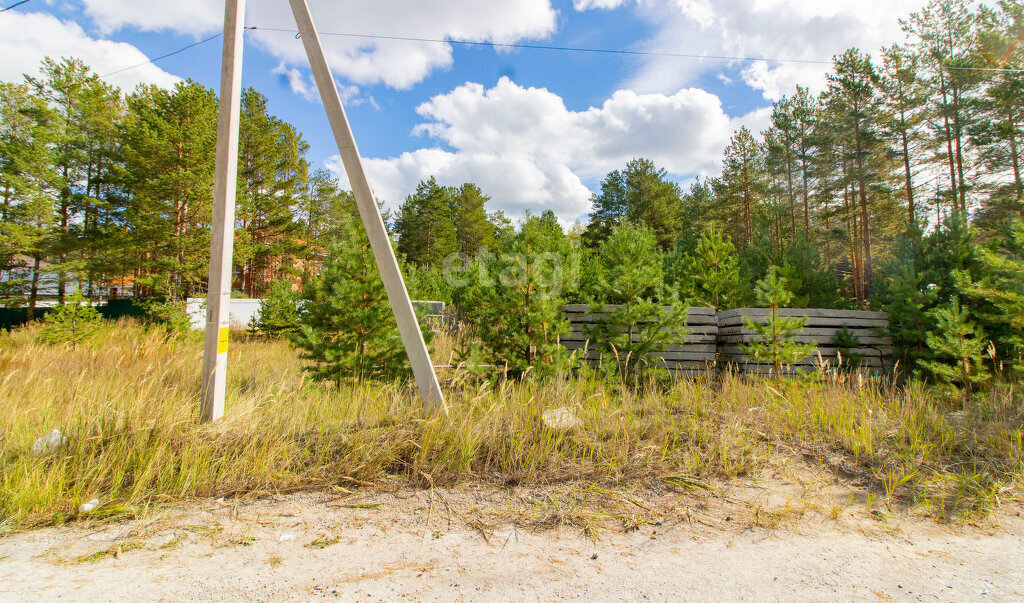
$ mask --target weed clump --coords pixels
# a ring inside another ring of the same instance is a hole
[[[102,320],[98,311],[89,304],[80,291],[76,291],[72,296],[59,305],[51,312],[46,315],[39,335],[42,340],[52,344],[68,344],[73,348],[94,338],[102,325]]]
[[[916,385],[903,389],[842,374],[816,380],[745,380],[726,375],[722,381],[677,379],[632,389],[600,380],[590,373],[539,380],[471,382],[454,375],[449,415],[425,412],[407,381],[360,381],[339,386],[309,381],[296,354],[285,341],[242,337],[231,349],[227,414],[215,424],[199,424],[201,341],[172,338],[130,322],[103,327],[103,347],[59,348],[40,342],[38,325],[0,335],[0,525],[10,528],[57,523],[76,518],[80,503],[95,498],[104,501],[105,517],[141,515],[155,505],[188,498],[232,496],[254,492],[363,487],[396,480],[414,487],[448,486],[467,482],[529,485],[587,484],[609,490],[653,484],[707,490],[724,481],[754,473],[781,450],[796,450],[829,466],[843,464],[890,505],[920,505],[942,517],[990,509],[1004,492],[1024,479],[1024,443],[1019,391],[994,389],[984,404],[964,405]],[[57,455],[32,454],[32,442],[56,426],[68,438]],[[556,430],[545,425],[543,414],[554,408],[568,408],[576,419],[572,429]]]

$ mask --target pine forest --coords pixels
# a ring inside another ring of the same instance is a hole
[[[558,364],[548,343],[558,336],[560,304],[621,301],[613,276],[627,260],[651,266],[650,278],[638,295],[649,301],[728,309],[756,305],[755,284],[781,276],[792,307],[879,309],[891,313],[890,329],[902,367],[943,381],[965,381],[953,368],[973,358],[986,370],[1024,368],[1024,186],[1021,155],[1024,150],[1024,5],[1010,0],[976,7],[965,0],[935,0],[901,22],[906,38],[873,57],[853,47],[835,58],[826,89],[817,95],[802,87],[773,105],[767,131],[736,130],[721,160],[721,173],[683,188],[652,162],[639,156],[601,179],[590,216],[565,229],[552,212],[512,217],[490,209],[488,192],[473,183],[424,181],[403,200],[378,200],[396,208],[384,213],[413,298],[447,301],[489,341],[482,353],[524,372],[538,363]],[[112,298],[177,300],[204,295],[207,277],[218,98],[213,91],[188,79],[167,90],[150,85],[127,91],[111,87],[76,58],[47,58],[41,76],[0,84],[0,293],[8,307],[27,307],[30,318],[44,299],[63,303],[74,291],[95,302]],[[251,87],[242,94],[232,289],[243,298],[305,296],[331,263],[357,261],[330,257],[332,249],[359,247],[361,234],[352,196],[329,171],[310,169],[302,132],[268,112],[266,97]],[[450,278],[453,271],[509,272],[501,258],[518,253],[528,289],[536,284],[545,295],[522,295],[523,286],[480,286],[481,279]],[[557,275],[537,269],[545,254],[558,254]],[[950,343],[951,329],[960,334],[960,344]],[[964,340],[984,343],[965,351]],[[493,256],[490,269],[479,261]]]

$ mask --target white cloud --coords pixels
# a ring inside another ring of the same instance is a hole
[[[85,12],[104,33],[109,33],[125,27],[130,27],[145,31],[169,31],[189,33],[197,35],[222,29],[224,16],[224,3],[205,0],[181,0],[142,2],[135,0],[83,0]]]
[[[294,67],[289,67],[282,63],[270,72],[280,76],[289,87],[292,92],[310,102],[321,104],[319,92],[313,79],[304,75],[302,71]],[[358,86],[343,84],[335,80],[335,84],[342,102],[346,106],[353,107],[368,103],[377,110],[381,109],[372,96],[360,96],[361,90]]]
[[[574,10],[581,11],[592,9],[612,9],[628,2],[630,0],[573,0]]]
[[[102,75],[147,62],[148,57],[131,44],[95,39],[86,34],[79,25],[70,21],[62,21],[51,15],[43,13],[23,13],[9,10],[0,20],[0,81],[20,81],[23,74],[38,76],[41,60],[47,56],[58,59],[64,56],[78,57],[97,74]],[[130,91],[139,83],[148,83],[166,87],[173,86],[179,79],[151,63],[110,76],[104,80]]]
[[[771,125],[772,106],[766,106],[752,111],[748,114],[730,119],[730,134],[736,131],[745,126],[749,130],[756,136],[760,133],[768,130]]]
[[[300,70],[294,67],[290,68],[282,63],[272,70],[272,73],[282,76],[288,84],[292,92],[308,101],[313,102],[317,101],[319,97],[314,85],[311,85]]]
[[[368,179],[377,196],[395,208],[419,181],[434,175],[443,184],[477,183],[492,199],[491,206],[517,216],[527,209],[536,212],[552,208],[562,219],[570,222],[590,210],[588,182],[593,185],[611,170],[623,167],[632,157],[647,157],[677,177],[718,174],[721,154],[733,130],[743,122],[755,127],[768,120],[762,112],[733,120],[725,114],[718,97],[699,89],[683,89],[671,95],[616,92],[600,106],[577,112],[568,110],[559,96],[544,88],[522,87],[504,77],[490,89],[470,82],[420,105],[417,110],[427,121],[414,130],[452,147],[451,151],[437,146],[403,153],[397,157],[363,159]],[[339,161],[335,158],[327,163],[345,180]]]
[[[739,57],[757,57],[803,61],[822,61],[826,64],[790,62],[748,62],[717,59],[698,60],[666,57],[647,58],[638,73],[626,82],[625,87],[642,91],[667,92],[692,83],[702,74],[717,71],[726,66],[739,67],[744,82],[771,101],[790,94],[798,83],[817,91],[824,87],[833,56],[853,46],[872,53],[903,38],[898,21],[924,5],[924,0],[717,0],[646,0],[637,3],[637,12],[655,27],[656,34],[639,48],[647,51]]]
[[[351,0],[344,2],[310,0],[311,10],[319,31],[436,39],[456,39],[505,43],[546,37],[556,30],[556,13],[547,0]],[[322,40],[333,71],[357,84],[383,83],[396,88],[407,88],[421,81],[434,70],[448,68],[452,62],[452,46],[440,43],[388,40],[324,35]],[[86,13],[106,32],[129,26],[145,30],[166,30],[197,35],[222,28],[222,3],[193,0],[151,3],[129,0],[85,0]],[[249,31],[247,36],[288,66],[305,65],[306,59],[301,43],[291,32]],[[247,4],[246,25],[294,30],[295,24],[288,3],[282,0],[251,0]]]
[[[349,86],[343,85],[338,82],[335,82],[342,102],[347,104],[354,100],[358,100],[357,104],[361,104],[361,99],[358,99],[359,90],[359,86]]]

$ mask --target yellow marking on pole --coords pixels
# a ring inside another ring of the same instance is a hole
[[[228,348],[229,331],[229,327],[220,327],[219,331],[218,346],[218,354],[226,353]]]

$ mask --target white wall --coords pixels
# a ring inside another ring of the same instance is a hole
[[[230,300],[229,313],[229,320],[232,327],[237,328],[247,328],[252,318],[258,315],[261,299],[249,298],[234,298]],[[187,303],[187,309],[193,329],[198,330],[205,329],[206,311],[205,298],[188,298]],[[421,305],[426,305],[426,311],[431,314],[442,314],[445,308],[445,302],[425,301],[412,301],[419,312]]]
[[[252,318],[258,314],[259,310],[260,299],[252,299],[240,298],[230,300],[229,311],[229,320],[232,327],[237,328],[246,328]],[[206,313],[205,298],[189,298],[187,302],[187,308],[193,329],[200,330],[205,329]]]

